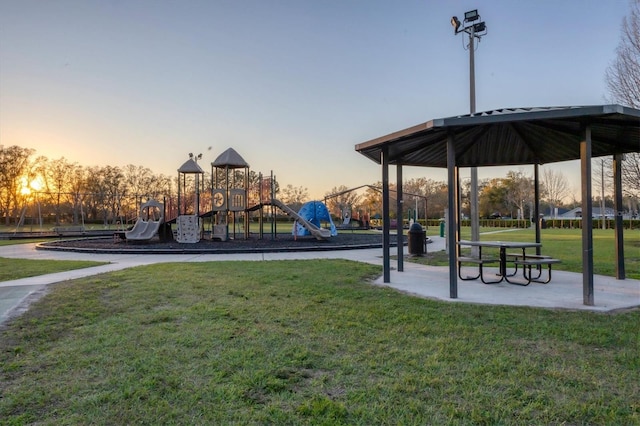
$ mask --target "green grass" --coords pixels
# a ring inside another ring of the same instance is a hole
[[[107,262],[83,261],[42,260],[3,258],[0,257],[0,282],[59,272],[96,266],[105,264]]]
[[[18,239],[4,240],[0,239],[0,246],[16,245],[21,244],[39,243],[44,241],[48,241],[48,239],[42,239],[35,238],[31,239]]]
[[[640,424],[638,329],[640,310],[612,315],[594,313],[458,304],[421,299],[367,283],[381,272],[378,266],[340,260],[185,263],[151,265],[53,285],[50,293],[0,332],[0,424],[31,424],[361,424]]]
[[[541,231],[542,253],[562,260],[562,263],[553,266],[554,269],[575,272],[582,272],[582,242],[581,229],[545,229]],[[593,234],[593,245],[594,273],[609,276],[615,276],[616,257],[615,252],[615,236],[613,230],[606,230],[594,229]],[[640,279],[640,231],[631,231],[627,230],[624,234],[624,246],[626,278]],[[535,241],[534,229],[521,229],[495,233],[487,233],[490,229],[481,229],[480,240],[523,241]],[[418,263],[441,266],[448,266],[448,257],[445,252],[430,252],[427,245],[427,256],[421,257],[407,257],[407,260]],[[463,228],[461,239],[470,239],[470,230]],[[497,255],[497,248],[493,254],[490,249],[484,248],[483,253]]]

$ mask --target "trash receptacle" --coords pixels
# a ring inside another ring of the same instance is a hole
[[[419,256],[424,255],[425,249],[426,233],[418,222],[411,225],[411,226],[408,232],[408,251],[410,255]]]
[[[440,222],[440,237],[444,237],[445,235],[445,222],[446,221],[442,220]]]

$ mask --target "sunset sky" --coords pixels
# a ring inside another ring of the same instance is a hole
[[[510,0],[492,1],[409,0],[395,1],[361,0],[77,0],[0,0],[0,145],[28,147],[52,159],[63,158],[86,166],[135,164],[173,177],[190,152],[204,154],[200,163],[207,171],[215,157],[231,146],[250,164],[252,170],[267,174],[273,170],[281,185],[307,186],[312,197],[319,198],[335,186],[355,187],[380,180],[380,167],[354,151],[354,145],[435,118],[469,113],[469,57],[461,34],[455,36],[449,18],[477,8],[488,29],[476,52],[477,111],[508,107],[608,104],[604,70],[614,60],[623,16],[629,12],[629,0]],[[445,180],[444,169],[404,168],[404,176]],[[579,163],[572,161],[561,168],[578,192]],[[480,177],[504,177],[505,169],[480,169]],[[532,167],[512,168],[533,175]]]

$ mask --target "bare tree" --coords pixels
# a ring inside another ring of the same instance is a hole
[[[355,191],[350,191],[346,186],[342,185],[341,186],[332,188],[330,192],[326,193],[324,197],[329,197],[326,204],[329,211],[335,215],[342,216],[342,212],[346,209],[352,210],[360,204],[361,196]]]
[[[605,76],[610,95],[613,100],[635,108],[640,108],[640,0],[630,0],[630,14],[623,18],[621,38],[617,50],[617,57],[607,70]]]
[[[550,206],[551,212],[553,212],[555,207],[561,204],[566,197],[570,195],[570,191],[568,181],[562,172],[547,168],[543,170],[542,183],[544,195]]]
[[[382,190],[377,188],[382,188],[382,182],[377,182],[367,187],[363,196],[361,199],[360,207],[363,211],[363,213],[368,215],[372,217],[377,214],[382,214]]]
[[[289,183],[282,191],[282,201],[295,211],[299,210],[302,206],[309,198],[308,189],[302,186],[295,187]]]
[[[623,190],[627,196],[638,199],[640,196],[640,153],[629,153],[625,154],[622,164],[623,173],[621,175]]]
[[[42,178],[47,199],[54,209],[55,219],[55,224],[60,225],[64,206],[72,207],[73,198],[71,191],[72,181],[75,177],[75,169],[79,167],[77,163],[70,163],[63,157],[56,160],[46,160],[42,157],[39,157],[39,161],[38,172]]]
[[[5,148],[0,144],[0,216],[4,215],[6,225],[10,225],[10,218],[12,215],[19,216],[20,205],[19,198],[21,190],[24,185],[23,178],[28,179],[28,173],[30,165],[29,159],[34,152],[32,149],[22,148],[18,146],[12,146]]]
[[[630,0],[630,14],[623,18],[621,35],[616,58],[607,70],[605,76],[611,100],[636,108],[640,108],[640,0]],[[640,152],[626,154],[622,164],[622,174],[623,190],[627,196],[636,199],[640,198]]]
[[[506,188],[505,199],[507,205],[518,208],[522,219],[525,219],[525,213],[526,207],[529,207],[529,216],[532,220],[532,208],[534,201],[534,184],[533,179],[527,176],[522,172],[509,171],[506,178],[503,180]]]

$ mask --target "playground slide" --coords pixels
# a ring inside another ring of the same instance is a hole
[[[160,225],[160,221],[147,221],[139,217],[131,230],[125,232],[125,236],[127,240],[133,240],[144,241],[149,240],[155,236],[159,229]]]
[[[280,201],[276,199],[273,199],[272,204],[276,206],[293,218],[311,233],[316,239],[321,240],[327,239],[331,237],[331,231],[328,229],[324,229],[317,226],[302,217],[296,212]]]
[[[131,230],[125,232],[125,236],[127,240],[147,241],[153,238],[158,232],[161,224],[164,220],[164,205],[154,200],[150,200],[141,205],[139,217]],[[146,219],[151,217],[157,218],[156,220]]]

